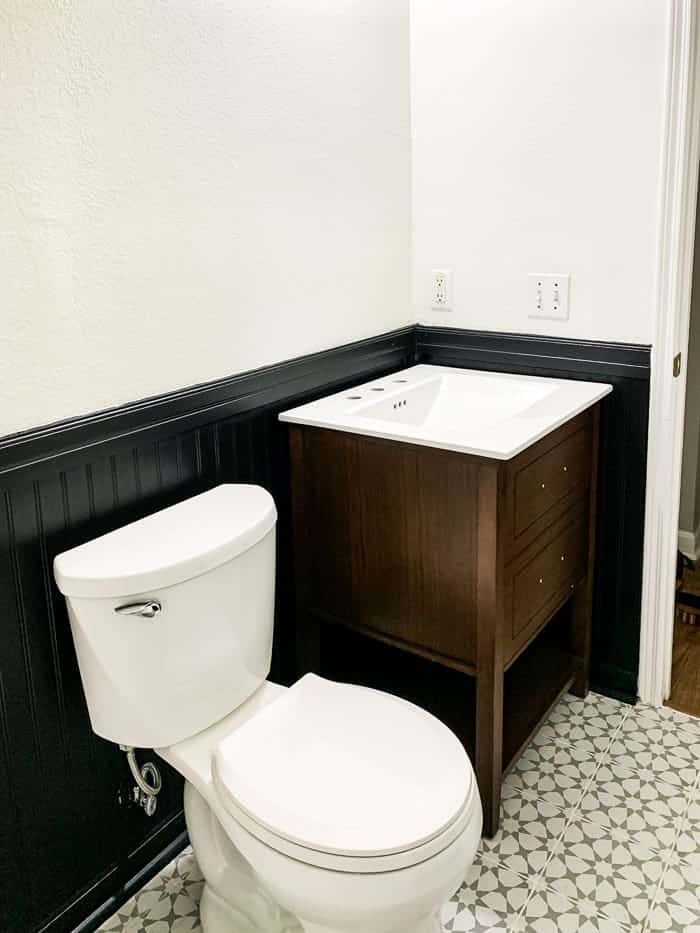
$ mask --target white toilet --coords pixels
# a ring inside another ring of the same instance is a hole
[[[124,746],[153,748],[185,777],[185,813],[191,841],[206,882],[200,908],[203,933],[437,933],[440,907],[459,887],[476,851],[482,828],[481,804],[470,760],[454,733],[425,711],[385,693],[305,675],[289,689],[268,682],[273,628],[276,508],[269,493],[252,485],[223,485],[57,556],[54,565],[56,580],[66,599],[92,726],[98,735]]]

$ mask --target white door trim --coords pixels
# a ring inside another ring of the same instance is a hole
[[[642,701],[660,706],[670,693],[676,554],[677,547],[687,358],[700,140],[700,96],[698,86],[698,0],[671,0],[665,104],[665,124],[662,155],[657,256],[656,316],[652,362],[645,529],[640,666],[638,692]],[[672,364],[675,353],[683,353],[682,376],[673,379]]]

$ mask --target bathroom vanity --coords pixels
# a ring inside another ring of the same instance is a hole
[[[588,687],[595,532],[599,402],[612,388],[607,385],[426,366],[417,366],[282,414],[290,429],[297,607],[297,643],[301,668],[325,674],[323,638],[342,629],[422,657],[463,677],[465,703],[449,717],[474,761],[484,808],[484,831],[491,836],[498,828],[501,780],[564,690],[583,696]]]

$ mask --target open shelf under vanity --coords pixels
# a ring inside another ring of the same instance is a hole
[[[475,753],[476,715],[476,680],[474,676],[407,649],[340,623],[327,622],[319,627],[320,650],[319,659],[321,672],[332,679],[381,689],[420,705],[441,719],[459,736],[473,760]],[[581,665],[570,649],[570,616],[567,606],[562,609],[524,650],[505,673],[502,753],[503,775],[507,774],[560,697],[571,687]]]

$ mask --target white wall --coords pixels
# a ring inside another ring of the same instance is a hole
[[[411,71],[409,79],[407,0],[269,0],[172,0],[162,3],[95,4],[84,0],[40,3],[0,0],[2,118],[0,130],[0,435],[232,373],[390,329],[414,319],[470,328],[650,343],[668,5],[653,0],[411,0]],[[529,271],[571,272],[571,320],[565,324],[528,319]],[[429,310],[430,269],[444,266],[454,270],[455,310],[449,314]]]
[[[0,435],[210,379],[391,329],[409,321],[410,164],[407,0],[268,0],[131,1],[125,4],[64,0],[60,3],[0,0],[2,117],[0,131]]]
[[[668,4],[654,0],[411,0],[414,257],[414,296],[417,317],[422,321],[459,327],[648,343],[652,341],[652,313]],[[528,272],[571,272],[571,319],[564,324],[528,319]],[[452,267],[456,306],[452,313],[430,311],[430,269]]]

